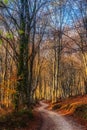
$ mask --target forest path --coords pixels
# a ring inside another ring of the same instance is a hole
[[[42,118],[42,125],[40,130],[85,130],[85,128],[77,123],[71,119],[68,120],[67,118],[63,116],[52,111],[47,110],[46,108],[48,105],[42,102],[40,102],[41,106],[42,107],[38,108],[38,110],[41,114]]]

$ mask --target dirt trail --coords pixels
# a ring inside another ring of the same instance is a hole
[[[71,119],[69,120],[65,117],[61,115],[51,111],[47,110],[46,108],[48,105],[42,102],[40,102],[41,106],[38,110],[41,114],[42,118],[43,123],[42,121],[42,126],[40,130],[86,130],[84,127],[75,122]]]

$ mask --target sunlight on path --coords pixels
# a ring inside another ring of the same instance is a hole
[[[42,106],[38,109],[41,113],[43,120],[43,122],[41,130],[85,130],[84,127],[83,127],[80,125],[71,120],[66,119],[65,117],[58,114],[54,112],[46,110],[46,108],[48,105],[44,103],[40,102],[40,103]]]

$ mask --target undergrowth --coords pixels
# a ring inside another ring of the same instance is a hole
[[[23,128],[27,126],[28,125],[28,121],[30,120],[34,120],[32,119],[34,118],[32,110],[19,110],[21,111],[11,113],[6,115],[1,116],[0,119],[0,130],[15,130],[15,128]]]
[[[87,104],[82,105],[79,106],[75,109],[75,113],[78,117],[79,116],[84,119],[87,120]]]

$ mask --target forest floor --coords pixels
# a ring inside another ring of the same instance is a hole
[[[87,130],[85,126],[82,125],[77,122],[71,117],[66,117],[60,114],[53,111],[47,109],[48,105],[42,102],[39,104],[43,105],[37,110],[41,113],[42,119],[42,125],[40,129],[41,130]]]
[[[63,100],[59,100],[58,103],[53,104],[48,107],[48,109],[54,111],[59,114],[63,116],[69,120],[69,122],[72,118],[73,121],[78,123],[79,124],[84,126],[86,130],[87,130],[87,95],[82,96],[73,97]]]
[[[13,112],[8,110],[7,111],[3,110],[0,110],[0,130],[39,130],[41,123],[41,116],[39,112],[34,110],[30,111],[32,110],[21,110],[17,112]]]
[[[87,130],[87,96],[77,96],[79,97],[74,97],[64,100],[59,100],[57,103],[53,104],[42,102],[40,102],[40,105],[36,107],[35,108],[32,112],[32,113],[29,111],[19,111],[19,113],[14,113],[10,115],[10,112],[6,115],[1,116],[0,119],[0,130]],[[1,110],[0,112],[1,114]]]

